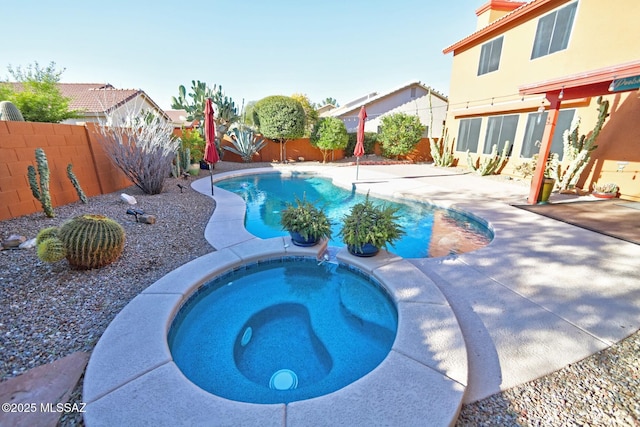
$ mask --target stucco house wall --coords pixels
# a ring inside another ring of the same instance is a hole
[[[483,25],[475,32],[444,50],[445,54],[453,53],[453,57],[447,126],[456,143],[456,153],[460,164],[466,164],[466,153],[457,146],[461,119],[481,118],[477,150],[473,153],[476,158],[487,152],[486,141],[489,117],[516,115],[518,120],[509,162],[501,173],[515,175],[515,166],[531,158],[523,149],[527,120],[537,114],[540,107],[547,108],[549,104],[542,95],[521,96],[518,89],[523,86],[638,60],[637,22],[640,15],[640,3],[636,0],[616,0],[615,5],[597,0],[539,0],[515,4],[513,10],[486,24],[484,24],[493,3],[509,3],[491,0],[478,10]],[[597,143],[599,148],[593,153],[593,160],[579,184],[588,189],[594,181],[610,181],[618,183],[624,196],[631,199],[640,198],[640,183],[634,178],[640,170],[640,121],[624,119],[638,114],[639,91],[603,94],[611,103],[610,116]],[[576,7],[573,23],[566,48],[531,60],[539,19],[575,3]],[[596,96],[561,103],[561,111],[575,110],[573,115],[580,118],[580,133],[588,133],[594,127],[597,116]],[[483,45],[502,37],[502,49],[497,70],[478,75]],[[620,172],[619,162],[628,162]]]

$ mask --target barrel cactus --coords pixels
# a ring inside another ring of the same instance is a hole
[[[37,246],[37,256],[43,261],[51,263],[59,261],[65,258],[66,252],[63,242],[59,238],[55,237],[50,237],[41,241]]]
[[[58,227],[47,227],[39,231],[36,237],[36,245],[38,245],[44,241],[45,240],[51,238],[57,238],[58,236],[58,231],[59,231]]]
[[[7,121],[25,121],[23,116],[19,109],[10,101],[2,101],[0,104],[0,120]]]
[[[86,214],[74,218],[61,226],[58,233],[59,239],[63,242],[66,253],[66,257],[70,265],[79,269],[88,269],[99,268],[109,264],[118,259],[122,253],[125,241],[125,232],[121,225],[106,216],[94,214]]]

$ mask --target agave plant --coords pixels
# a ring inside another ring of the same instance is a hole
[[[231,136],[233,146],[223,146],[223,148],[240,156],[246,162],[250,162],[255,154],[257,154],[260,150],[266,146],[266,143],[262,137],[255,134],[251,128],[243,127],[241,128],[235,128],[228,132],[228,135]]]

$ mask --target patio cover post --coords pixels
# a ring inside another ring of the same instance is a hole
[[[546,162],[549,155],[552,141],[554,135],[560,108],[561,101],[559,98],[559,91],[552,93],[547,93],[546,97],[550,104],[549,114],[548,114],[540,148],[536,168],[531,183],[529,196],[527,200],[528,204],[536,204],[538,200],[542,187]]]

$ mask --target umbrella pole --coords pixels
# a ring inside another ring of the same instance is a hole
[[[214,193],[213,176],[212,168],[212,164],[209,164],[210,177],[211,187],[211,194],[213,197]]]
[[[359,172],[359,157],[356,157],[356,181],[358,180]]]

